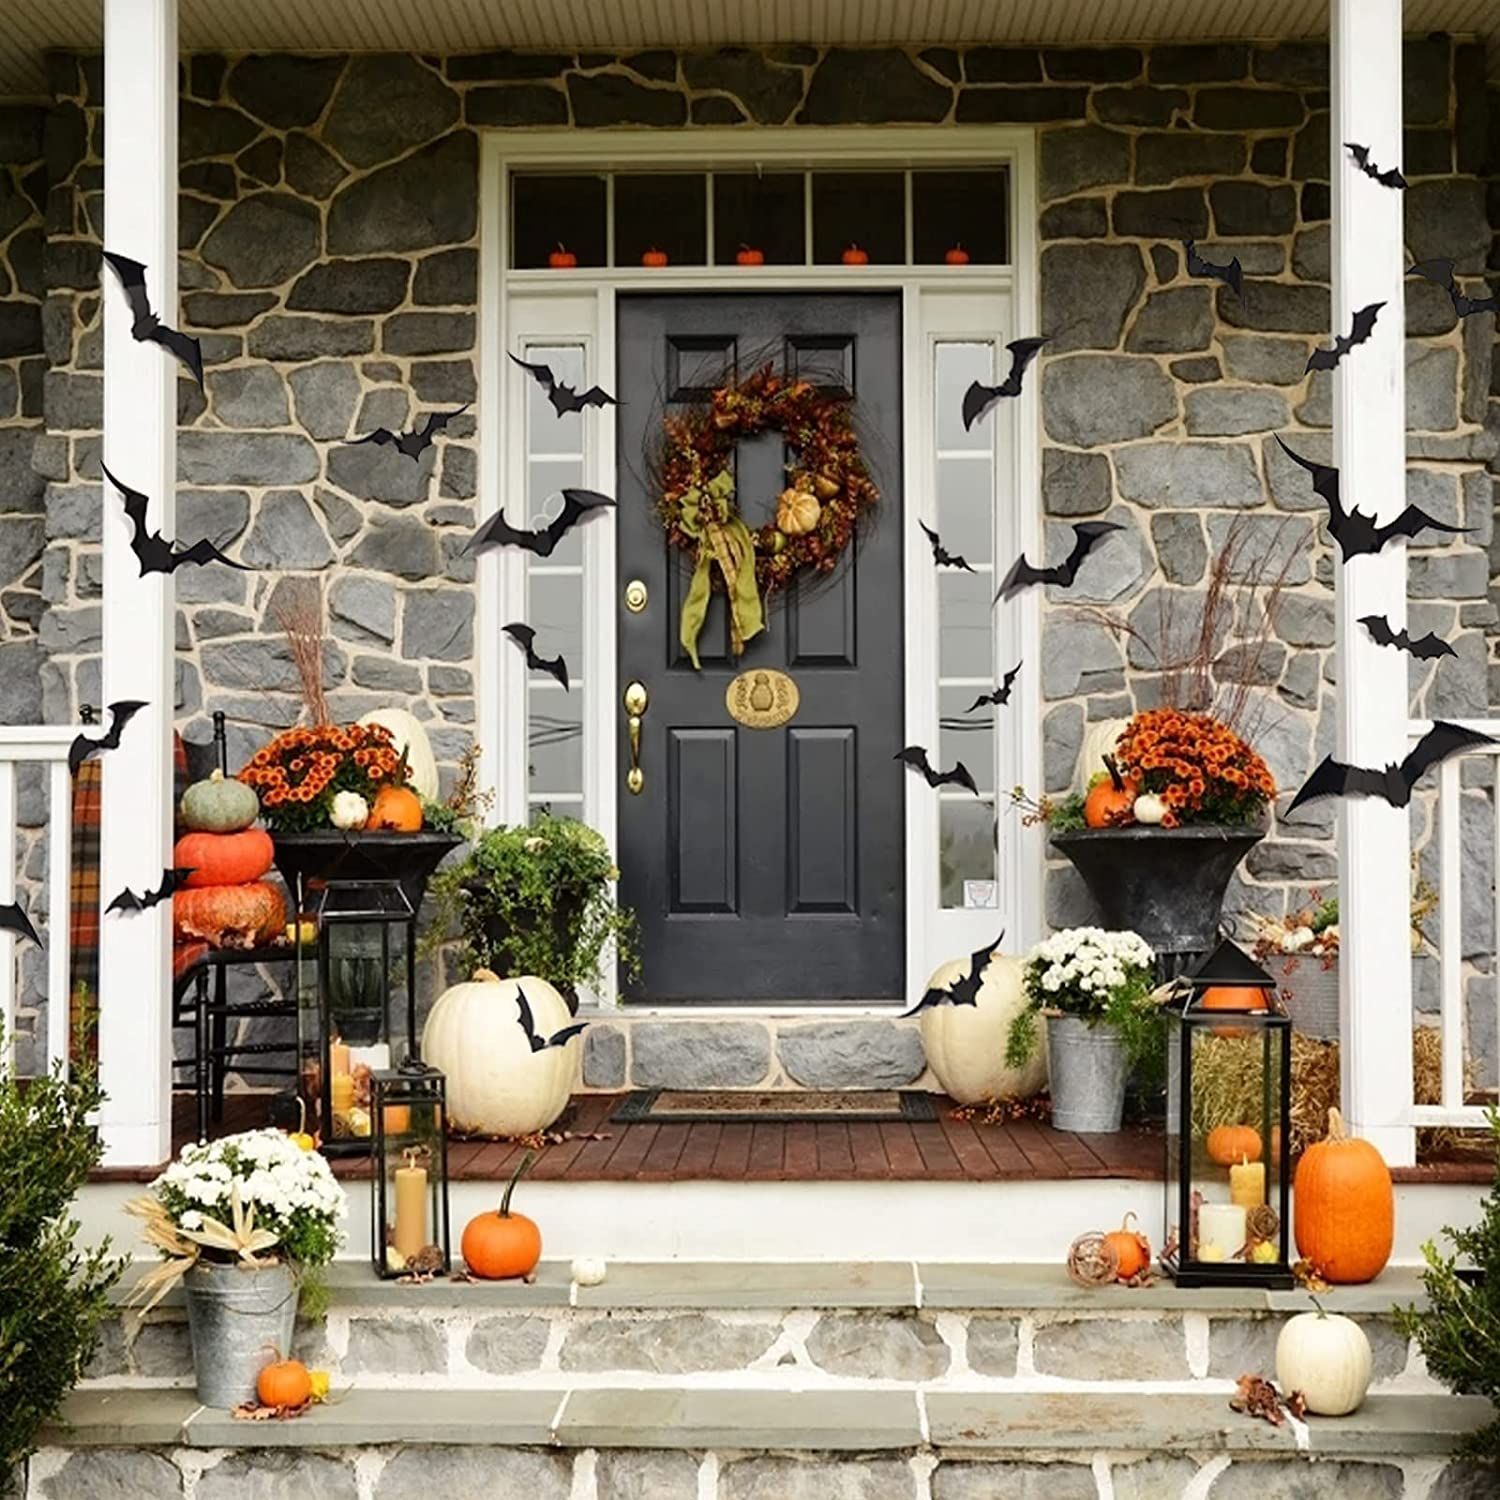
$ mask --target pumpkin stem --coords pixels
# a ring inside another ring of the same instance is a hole
[[[1121,1227],[1121,1232],[1132,1232],[1131,1227],[1132,1221],[1136,1220],[1137,1216],[1134,1211],[1129,1211],[1124,1216],[1122,1220]]]
[[[500,977],[493,971],[484,967],[478,967],[471,973],[471,980],[475,982],[487,982],[500,983]]]
[[[534,1163],[536,1153],[527,1151],[511,1176],[502,1198],[498,1212],[499,1217],[506,1218],[510,1216],[510,1205],[513,1193],[520,1179]]]
[[[1327,1318],[1327,1311],[1317,1297],[1309,1293],[1309,1298],[1319,1318]]]
[[[222,769],[215,767],[210,773],[208,780],[211,782],[221,782],[225,779]]]
[[[1123,793],[1125,789],[1125,784],[1113,755],[1104,755],[1103,762],[1109,774],[1113,790],[1118,793]]]
[[[1336,1107],[1330,1107],[1328,1114],[1328,1127],[1326,1140],[1337,1142],[1348,1139],[1347,1131],[1342,1118],[1341,1111]]]

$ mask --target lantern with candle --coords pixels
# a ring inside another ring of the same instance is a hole
[[[415,964],[416,913],[399,880],[328,880],[304,895],[305,911],[316,921],[311,943],[305,943],[299,921],[297,939],[301,1084],[308,1116],[326,1154],[361,1154],[369,1151],[373,1125],[371,1082],[374,1073],[397,1067],[417,1052]]]
[[[447,1274],[452,1261],[447,1178],[446,1080],[443,1073],[412,1056],[399,1068],[374,1071],[370,1080],[372,1186],[371,1195],[372,1222],[371,1249],[373,1267],[381,1278],[417,1274]]]
[[[1167,1246],[1161,1259],[1179,1286],[1242,1285],[1285,1288],[1294,1284],[1289,1264],[1291,1023],[1277,997],[1275,981],[1244,951],[1226,939],[1178,983],[1169,1007],[1166,1193]],[[1227,1117],[1213,1082],[1231,1067],[1236,1077],[1250,1077],[1255,1085],[1235,1092],[1256,1101],[1247,1116],[1241,1104]],[[1234,1012],[1235,1025],[1224,1025],[1225,1011]]]

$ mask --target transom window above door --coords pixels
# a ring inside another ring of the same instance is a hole
[[[764,265],[1003,266],[1011,262],[1008,169],[1003,165],[969,165],[914,169],[799,169],[566,173],[516,172],[511,179],[511,269],[542,269]]]

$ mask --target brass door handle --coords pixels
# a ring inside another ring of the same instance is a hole
[[[637,680],[628,685],[623,696],[623,705],[626,711],[631,763],[626,780],[627,789],[633,794],[640,794],[644,785],[644,776],[640,764],[642,718],[649,704],[649,694],[644,684]]]

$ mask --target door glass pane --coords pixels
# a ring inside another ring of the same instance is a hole
[[[906,257],[905,230],[905,174],[900,172],[818,172],[813,174],[814,262],[821,264],[839,263],[848,247],[859,246],[875,264],[904,264]]]
[[[744,248],[760,249],[767,264],[802,264],[806,263],[804,173],[757,173],[715,174],[713,179],[714,199],[714,263],[730,266],[735,265],[737,252]]]
[[[951,249],[963,249],[973,264],[1005,265],[1010,263],[1008,228],[1008,174],[1004,168],[976,170],[914,171],[912,185],[913,257],[916,264],[943,264]]]
[[[994,347],[991,343],[970,343],[950,342],[938,345],[935,383],[936,397],[935,430],[939,452],[960,450],[979,451],[993,449],[991,424],[982,420],[965,430],[962,419],[963,395],[974,381],[993,385]]]
[[[943,908],[984,907],[993,904],[993,891],[985,888],[995,880],[994,811],[991,801],[976,799],[965,792],[954,796],[946,796],[940,801],[939,840],[940,899]]]
[[[615,265],[630,267],[643,264],[643,255],[652,250],[666,253],[669,265],[700,265],[706,263],[706,179],[702,173],[657,173],[653,174],[621,174],[615,178],[614,194]]]
[[[597,267],[607,264],[607,179],[601,175],[547,175],[517,174],[512,180],[512,203],[513,265],[520,270],[547,267],[551,253],[563,249],[575,255],[578,266]]]

